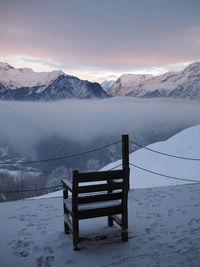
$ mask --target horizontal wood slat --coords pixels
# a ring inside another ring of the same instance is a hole
[[[114,200],[122,199],[123,195],[122,193],[114,193],[110,194],[103,194],[88,196],[78,197],[78,204],[83,204],[97,202],[105,201]]]
[[[119,206],[115,206],[102,208],[96,209],[83,210],[79,211],[78,215],[78,219],[86,219],[105,216],[111,215],[118,214],[122,213],[122,207],[121,205]]]
[[[109,179],[122,179],[125,175],[125,171],[123,170],[116,170],[112,171],[108,171],[94,172],[82,173],[78,173],[78,181],[79,183],[84,182],[101,181]]]
[[[82,186],[78,187],[78,193],[86,193],[95,192],[104,191],[113,190],[122,189],[123,187],[123,183],[119,182],[120,183],[106,184],[90,185],[86,186]]]

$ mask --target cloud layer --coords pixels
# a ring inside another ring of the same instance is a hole
[[[161,131],[166,133],[170,129],[182,128],[197,124],[200,124],[200,108],[199,103],[159,99],[155,100],[149,99],[119,98],[113,98],[104,100],[70,100],[46,103],[20,102],[1,102],[0,109],[0,136],[1,140],[8,140],[10,144],[21,151],[31,151],[38,142],[53,136],[57,136],[80,143],[90,143],[94,140],[100,138],[108,138],[112,137],[116,140],[120,139],[121,134],[128,134],[139,137],[145,133],[149,133],[153,136]]]

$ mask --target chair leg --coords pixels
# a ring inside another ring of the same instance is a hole
[[[127,242],[128,240],[128,219],[127,212],[123,213],[122,214],[122,230],[121,237],[123,242]]]
[[[65,234],[69,235],[70,233],[68,224],[64,221],[64,230]]]
[[[78,246],[79,238],[79,223],[77,219],[76,218],[73,222],[73,244],[74,250],[79,250]]]
[[[123,230],[121,234],[121,237],[123,242],[127,242],[128,240],[128,233],[127,229],[125,230]]]
[[[108,224],[111,228],[113,225],[113,220],[111,216],[108,216]]]

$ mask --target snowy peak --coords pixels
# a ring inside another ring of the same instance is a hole
[[[138,97],[164,97],[187,98],[193,99],[200,98],[200,62],[195,62],[186,67],[183,71],[177,72],[169,72],[162,75],[156,76],[147,80],[141,82],[132,89],[127,95]]]
[[[13,67],[7,63],[0,62],[0,71],[4,71],[3,70],[5,71],[10,69],[14,69],[14,67]]]
[[[103,80],[105,81],[101,82],[101,84],[100,84],[105,91],[109,91],[108,90],[115,82],[115,80]]]
[[[127,94],[141,82],[152,77],[152,75],[148,74],[122,74],[113,85],[109,88],[108,93],[114,96],[117,96],[121,95],[123,96]]]
[[[6,63],[0,63],[0,84],[6,88],[9,89],[16,89],[22,87],[42,86],[46,86],[54,80],[59,76],[64,74],[63,72],[58,70],[50,72],[35,72],[30,68],[15,68]]]
[[[199,73],[200,71],[200,62],[195,62],[191,64],[184,69],[183,72],[187,73],[188,72]]]
[[[101,86],[97,83],[92,83],[88,81],[84,81],[77,78],[73,76],[67,75],[62,71],[56,70],[49,72],[35,72],[29,68],[14,68],[6,63],[0,63],[0,99],[5,100],[10,100],[41,101],[46,101],[71,98],[103,98],[108,96]]]

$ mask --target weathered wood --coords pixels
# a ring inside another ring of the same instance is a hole
[[[105,201],[114,200],[122,199],[123,194],[121,193],[115,193],[111,194],[102,194],[90,196],[78,197],[78,204],[82,204],[89,203]]]
[[[122,135],[122,160],[123,170],[126,170],[124,169],[129,168],[129,140],[128,135]]]
[[[65,229],[65,233],[68,234],[69,234],[69,230],[72,234],[73,232],[73,230],[72,223],[68,214],[65,214],[64,219]]]
[[[123,188],[122,192],[123,190],[122,206],[123,210],[122,215],[122,227],[123,229],[127,229],[128,227],[128,204],[127,202],[128,198],[129,182],[129,175],[130,171],[129,168],[126,168],[126,174],[124,178],[124,184]]]
[[[64,188],[70,191],[71,193],[72,191],[72,182],[66,178],[63,178],[61,181]]]
[[[108,179],[107,178],[107,183],[109,187],[108,190],[108,195],[109,197],[113,195],[115,195],[111,193],[113,192],[111,188],[112,180]],[[109,214],[108,217],[108,224],[111,228],[113,225],[113,220],[111,216]]]
[[[74,170],[73,173],[73,186],[72,203],[72,218],[73,236],[73,242],[74,250],[78,250],[79,232],[78,212],[78,176],[79,172],[76,170]]]
[[[122,162],[123,170],[125,170],[129,168],[129,136],[127,135],[122,135]],[[130,188],[130,182],[128,178],[128,191]]]
[[[115,206],[103,208],[93,209],[84,210],[80,210],[79,213],[78,217],[80,220],[83,219],[88,219],[90,218],[101,217],[115,214],[119,214],[122,213],[122,207],[121,205],[119,206]]]
[[[86,182],[101,181],[109,179],[122,179],[124,175],[124,170],[112,170],[114,171],[109,171],[93,172],[83,173],[79,173],[78,180],[79,183]]]
[[[64,188],[63,194],[65,221],[64,219],[65,231],[66,233],[71,232],[73,233],[73,245],[75,250],[78,250],[78,244],[81,240],[79,236],[79,220],[92,218],[106,216],[108,217],[108,225],[113,226],[113,221],[122,227],[122,241],[128,241],[128,204],[127,206],[129,183],[129,159],[128,136],[124,135],[122,138],[122,154],[123,170],[116,170],[99,172],[79,173],[77,170],[73,171],[73,177],[72,182],[67,179],[62,179],[62,183]],[[72,192],[71,198],[68,198],[68,190]],[[85,182],[91,182],[91,184],[84,185]],[[121,218],[117,216],[121,214]],[[96,183],[104,181],[103,183]]]
[[[122,221],[119,217],[115,215],[111,215],[112,219],[120,226],[122,227]]]
[[[65,201],[68,197],[68,191],[65,187],[63,190],[63,203],[64,213],[64,217],[67,216],[68,216],[68,212],[65,205]],[[64,221],[64,230],[65,234],[69,234],[69,228],[68,224]]]
[[[98,191],[108,191],[109,187],[110,188],[113,190],[115,190],[122,189],[123,183],[121,182],[117,183],[113,183],[109,185],[107,184],[90,185],[86,186],[81,186],[78,188],[78,192],[81,193],[100,192]]]

